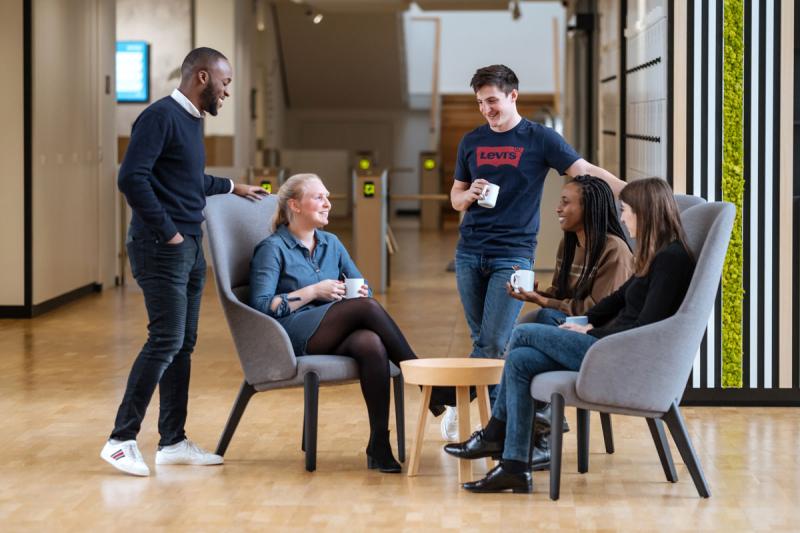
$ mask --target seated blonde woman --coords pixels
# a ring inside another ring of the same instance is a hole
[[[401,467],[393,455],[389,439],[390,374],[389,360],[398,365],[403,361],[417,357],[394,321],[377,301],[371,298],[368,284],[360,288],[360,298],[346,299],[344,278],[364,278],[335,234],[324,232],[332,206],[328,191],[318,176],[311,174],[299,174],[287,179],[278,192],[278,207],[273,224],[273,233],[256,246],[251,264],[250,285],[250,306],[276,319],[286,330],[297,356],[312,354],[329,354],[349,356],[356,360],[359,367],[361,389],[367,405],[371,435],[367,446],[368,466],[390,474],[400,472]],[[455,402],[453,388],[435,388],[429,406],[434,413],[444,411],[443,404]]]

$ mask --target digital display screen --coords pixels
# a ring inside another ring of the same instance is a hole
[[[363,185],[363,194],[365,198],[374,197],[376,190],[375,183],[372,181],[365,181]]]
[[[150,101],[150,93],[149,44],[143,41],[117,41],[116,46],[116,86],[117,102],[124,103],[145,103]]]

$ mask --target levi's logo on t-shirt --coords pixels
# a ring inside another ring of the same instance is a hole
[[[477,147],[476,153],[477,157],[477,166],[486,165],[498,166],[505,165],[510,165],[517,167],[524,151],[524,147],[504,146],[489,146],[487,147]]]

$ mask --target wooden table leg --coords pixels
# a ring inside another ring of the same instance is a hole
[[[428,406],[430,401],[432,386],[425,385],[422,389],[422,400],[420,407],[416,431],[413,445],[411,451],[410,463],[407,472],[407,476],[417,476],[427,420]]]
[[[477,399],[479,410],[479,414],[482,427],[485,429],[488,423],[490,417],[491,409],[488,391],[488,386],[484,385],[477,386]],[[486,460],[487,469],[493,469],[496,463],[491,457],[487,457]]]
[[[459,442],[464,442],[470,437],[470,410],[469,387],[461,386],[456,387],[457,399]],[[459,483],[464,483],[472,481],[472,464],[470,460],[466,459],[459,459]]]

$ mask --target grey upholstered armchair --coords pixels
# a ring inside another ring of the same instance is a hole
[[[316,465],[318,397],[320,384],[339,384],[357,380],[359,376],[358,366],[352,358],[334,355],[313,355],[296,357],[287,334],[277,321],[248,306],[249,265],[256,245],[270,233],[271,220],[277,206],[277,199],[270,196],[256,203],[234,195],[217,195],[209,198],[204,212],[217,290],[234,342],[244,374],[244,379],[215,453],[223,456],[249,400],[256,392],[293,387],[304,387],[304,416],[302,448],[305,452],[307,471],[315,471]],[[399,460],[405,461],[403,380],[398,367],[391,365],[394,389]]]
[[[714,304],[735,215],[735,208],[731,203],[715,202],[696,205],[680,213],[690,246],[697,261],[695,271],[684,301],[676,314],[659,322],[603,338],[593,345],[587,353],[579,372],[549,372],[536,376],[531,385],[531,394],[536,400],[552,402],[551,419],[551,460],[550,497],[555,500],[559,498],[562,449],[562,424],[564,405],[578,407],[578,470],[582,473],[588,471],[588,412],[593,410],[602,413],[646,417],[667,479],[676,483],[677,476],[661,421],[665,421],[701,497],[710,497],[709,488],[684,423],[679,404]]]

